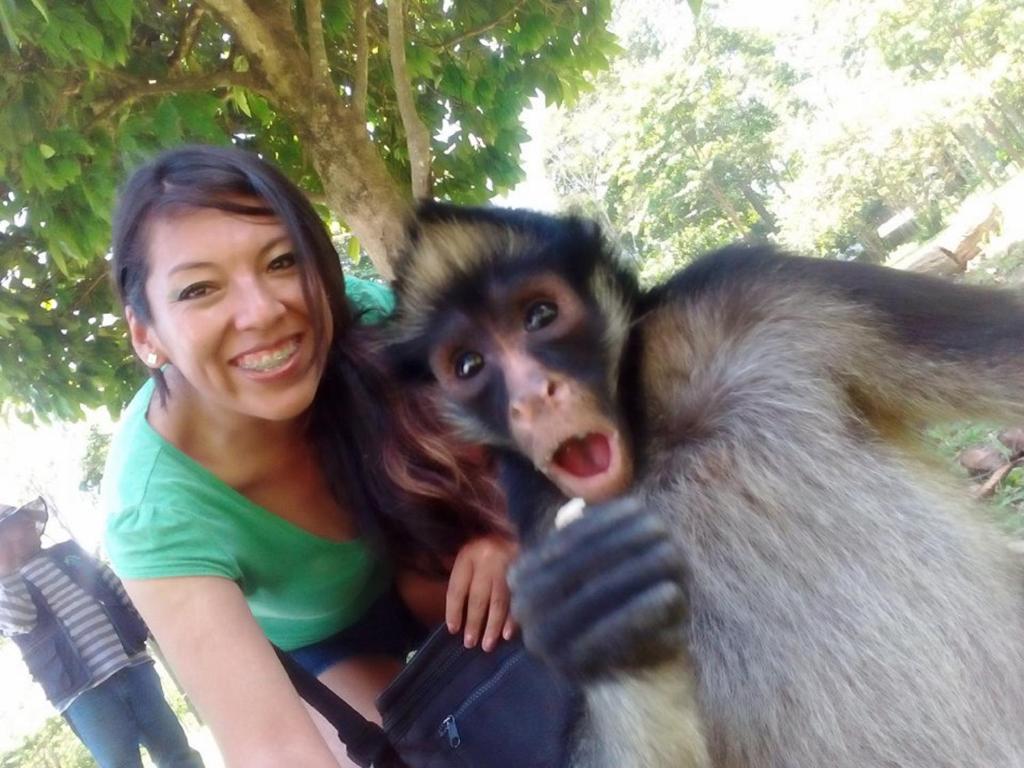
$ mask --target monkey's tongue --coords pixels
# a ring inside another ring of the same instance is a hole
[[[578,477],[588,477],[603,473],[609,468],[611,461],[611,448],[608,438],[603,434],[591,433],[581,438],[571,438],[560,446],[553,456],[554,463],[566,472]]]

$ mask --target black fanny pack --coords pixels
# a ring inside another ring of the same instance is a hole
[[[435,629],[412,659],[376,701],[384,727],[371,723],[282,651],[277,652],[299,694],[334,726],[353,761],[364,768],[562,768],[567,765],[573,730],[580,709],[579,694],[565,679],[528,653],[518,638],[502,642],[490,653],[463,647],[461,635],[451,635],[444,626]]]

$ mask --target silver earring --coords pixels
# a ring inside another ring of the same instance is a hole
[[[145,358],[146,364],[150,367],[156,367],[158,362],[158,357],[155,353],[151,352]]]

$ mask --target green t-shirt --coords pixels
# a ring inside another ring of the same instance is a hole
[[[155,387],[151,380],[141,388],[123,414],[119,431],[110,449],[103,480],[103,501],[107,516],[106,546],[115,570],[124,580],[185,576],[220,576],[239,583],[255,618],[269,639],[286,651],[323,640],[355,622],[388,585],[388,570],[361,539],[339,542],[323,539],[257,506],[165,440],[147,423],[146,414]],[[348,277],[345,286],[353,303],[364,312],[364,321],[377,321],[392,311],[394,299],[387,287]]]

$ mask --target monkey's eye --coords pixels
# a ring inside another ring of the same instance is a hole
[[[462,353],[455,358],[454,365],[454,371],[457,378],[462,379],[467,379],[471,378],[481,371],[484,366],[484,358],[479,352],[472,351]]]
[[[548,301],[538,301],[533,304],[527,309],[524,321],[524,327],[529,332],[538,330],[550,324],[558,315],[558,309],[556,304]]]

